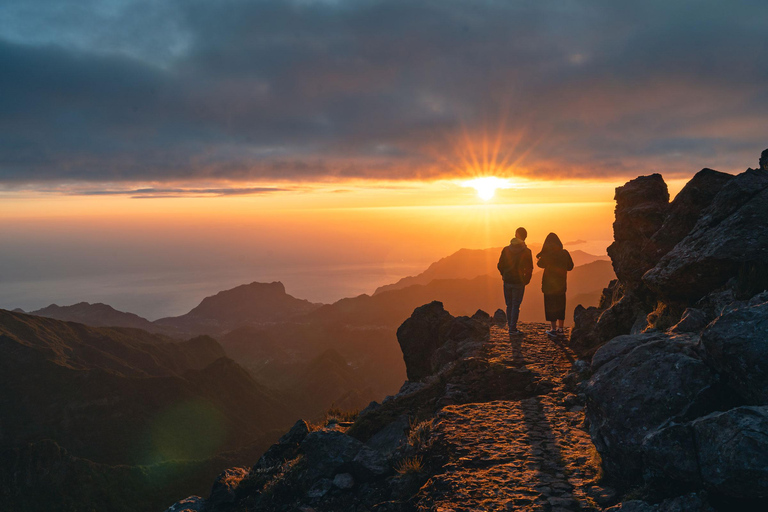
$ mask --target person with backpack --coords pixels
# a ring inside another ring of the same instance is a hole
[[[564,336],[564,322],[566,306],[567,272],[574,268],[574,263],[568,251],[563,248],[563,244],[555,233],[549,233],[545,240],[541,252],[537,254],[537,266],[544,269],[542,280],[542,291],[544,295],[545,317],[551,324],[551,329],[545,332],[551,337]]]
[[[525,228],[521,227],[515,231],[515,237],[511,240],[509,245],[503,248],[500,257],[497,267],[503,279],[504,293],[507,311],[507,318],[510,335],[520,334],[517,328],[520,308],[523,298],[525,287],[531,280],[533,268],[532,255],[525,243],[527,232]]]

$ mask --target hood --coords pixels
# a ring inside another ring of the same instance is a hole
[[[523,251],[523,250],[527,249],[525,242],[517,238],[512,238],[508,247],[514,253]]]

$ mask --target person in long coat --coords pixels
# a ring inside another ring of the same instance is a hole
[[[564,249],[561,241],[555,233],[549,233],[545,240],[541,251],[537,255],[537,266],[544,269],[542,280],[542,291],[544,295],[545,311],[546,320],[551,323],[551,329],[545,332],[550,336],[554,337],[564,335],[564,323],[566,306],[567,272],[574,268],[574,263],[568,251]]]

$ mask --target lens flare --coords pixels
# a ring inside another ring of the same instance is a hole
[[[512,186],[511,182],[506,179],[495,177],[480,177],[462,183],[462,186],[474,188],[481,199],[487,201],[493,198],[497,189],[504,189],[511,188]]]

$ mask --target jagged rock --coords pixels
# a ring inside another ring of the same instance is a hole
[[[651,484],[666,487],[672,482],[677,485],[681,484],[692,487],[701,486],[700,472],[695,441],[689,423],[671,425],[653,432],[647,436],[643,442],[642,448],[644,465],[644,478]]]
[[[694,421],[692,425],[695,432],[702,477],[705,484],[718,491],[730,496],[764,498],[768,497],[768,407],[739,407],[723,413],[714,413]]]
[[[434,373],[447,363],[462,357],[488,339],[490,331],[488,324],[465,316],[455,318],[445,311],[441,302],[433,301],[432,303],[416,308],[411,316],[397,329],[397,337],[403,353],[408,379],[412,381],[418,381]]]
[[[271,446],[261,457],[254,467],[254,469],[264,469],[278,465],[289,459],[294,458],[298,451],[300,444],[309,433],[309,425],[303,420],[298,420],[290,430],[279,439],[277,443]]]
[[[468,356],[472,352],[480,348],[484,342],[488,341],[489,333],[489,325],[465,316],[461,316],[454,319],[449,323],[442,337],[446,340],[432,355],[430,359],[431,373],[434,374],[447,364],[460,358]]]
[[[644,501],[636,500],[630,500],[606,509],[606,512],[710,512],[715,512],[709,503],[705,492],[699,493],[692,493],[665,500],[658,504],[650,504]]]
[[[391,458],[398,450],[407,443],[407,434],[410,424],[409,419],[407,415],[401,415],[398,419],[388,424],[366,442],[365,445],[379,452],[387,458]]]
[[[651,237],[656,250],[655,261],[668,252],[678,243],[686,237],[696,224],[702,213],[711,203],[728,181],[735,176],[710,169],[704,169],[699,172],[687,183],[670,204],[664,223]]]
[[[472,316],[471,318],[480,322],[484,324],[491,325],[492,321],[492,317],[486,312],[480,309],[478,309]]]
[[[380,407],[382,407],[380,403],[376,401],[371,401],[364,409],[359,412],[358,417],[369,413],[374,411]]]
[[[353,460],[352,466],[352,470],[354,474],[359,480],[364,481],[384,475],[390,471],[390,467],[385,456],[380,452],[367,446],[363,446],[359,451]]]
[[[768,170],[768,149],[767,149],[763,151],[759,160],[759,169],[766,170]]]
[[[350,464],[363,446],[361,442],[339,431],[333,430],[320,430],[309,433],[301,443],[300,450],[304,456],[302,463],[306,468],[304,478],[308,483],[320,478],[332,478],[340,467]]]
[[[603,459],[604,467],[614,476],[627,481],[637,480],[642,469],[641,446],[644,437],[670,419],[676,417],[684,418],[706,408],[707,399],[717,383],[716,377],[696,352],[698,337],[691,335],[673,335],[655,333],[622,336],[612,340],[594,354],[592,368],[595,372],[585,386],[590,434]]]
[[[440,335],[444,325],[448,324],[453,318],[443,307],[442,302],[434,301],[433,302],[419,307],[414,310],[410,318],[405,321],[397,330],[397,338],[401,348],[406,366],[408,380],[417,381],[432,373],[431,358],[433,354],[444,342]]]
[[[768,406],[754,407],[744,406],[721,412],[712,413],[681,425],[672,425],[653,434],[646,439],[646,460],[651,478],[659,481],[663,479],[685,485],[701,485],[725,495],[741,498],[764,498],[768,496]]]
[[[768,215],[768,170],[748,170],[727,182],[709,206],[702,214],[692,231],[643,276],[643,282],[663,299],[691,303],[724,285],[731,279],[742,277],[741,285],[750,290],[754,287],[768,284],[757,282],[767,277],[759,270],[768,267],[768,223],[764,222]]]
[[[678,333],[692,333],[699,332],[707,326],[707,315],[703,310],[695,308],[686,308],[679,322],[671,328],[671,332]]]
[[[328,478],[324,478],[319,480],[311,487],[307,493],[308,498],[321,498],[329,492],[333,486],[333,481]]]
[[[214,483],[209,497],[206,503],[206,507],[214,509],[222,505],[233,503],[236,498],[236,490],[241,481],[247,476],[248,472],[245,468],[229,468],[220,474]]]
[[[348,473],[340,473],[335,476],[333,480],[333,485],[338,488],[344,490],[350,489],[354,487],[355,481],[352,475]]]
[[[745,307],[729,312],[718,318],[702,333],[702,343],[706,351],[706,360],[723,375],[725,382],[741,396],[748,404],[763,405],[768,404],[768,302]]]
[[[505,311],[501,309],[497,309],[494,313],[493,318],[493,324],[500,326],[507,325],[507,317]]]
[[[205,500],[198,496],[190,496],[176,503],[167,509],[165,512],[200,512],[203,508],[205,504]]]
[[[649,176],[641,176],[616,189],[615,197],[616,203],[614,229],[614,242],[606,249],[611,258],[616,276],[628,291],[635,292],[645,288],[641,279],[644,273],[655,265],[658,251],[652,237],[664,223],[669,206],[669,194],[666,184],[660,174],[653,174]]]
[[[605,512],[658,512],[658,507],[640,500],[628,500],[605,510]]]
[[[700,492],[695,492],[685,495],[665,500],[659,505],[658,512],[715,512],[709,502],[707,494],[704,490]]]
[[[583,308],[580,304],[574,311],[574,326],[571,331],[570,342],[571,348],[581,357],[589,358],[597,349],[608,341],[617,336],[631,333],[634,327],[639,322],[645,325],[645,320],[648,310],[641,300],[632,293],[627,291],[616,281],[612,281],[608,288],[604,289],[599,307]]]

